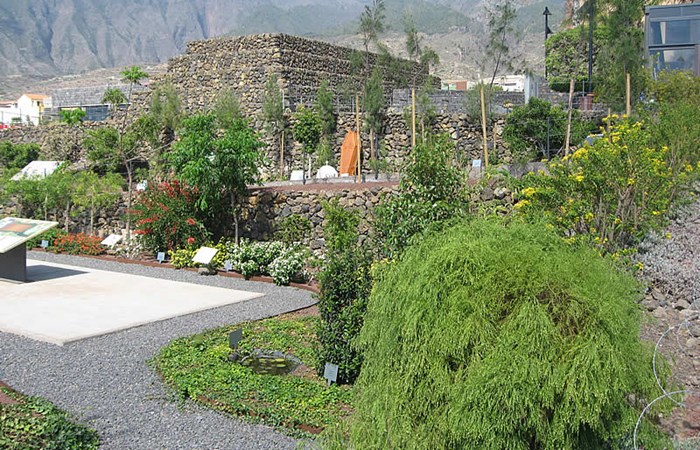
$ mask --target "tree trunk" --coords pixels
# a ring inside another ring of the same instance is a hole
[[[94,224],[95,208],[95,204],[94,199],[91,200],[90,215],[90,221],[89,232],[91,235],[94,234]]]
[[[283,180],[284,178],[284,158],[285,136],[285,131],[283,130],[281,131],[280,150],[280,176]]]
[[[66,208],[64,218],[64,230],[69,233],[69,218],[71,207],[70,199],[68,199],[66,204]]]
[[[234,233],[235,241],[236,245],[239,245],[239,224],[238,211],[235,192],[230,194],[231,210],[233,215],[234,223]]]

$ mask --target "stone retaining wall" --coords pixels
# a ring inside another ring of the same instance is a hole
[[[103,125],[105,123],[89,122],[84,122],[79,126],[69,126],[63,123],[53,123],[37,126],[26,126],[0,129],[0,141],[8,141],[15,144],[37,143],[41,148],[40,159],[49,160],[70,161],[75,162],[85,158],[85,153],[82,143],[88,131]]]
[[[204,110],[211,106],[222,91],[231,90],[239,99],[244,112],[251,117],[260,115],[265,84],[272,74],[278,75],[280,88],[284,91],[286,106],[293,111],[298,103],[307,103],[313,100],[321,81],[327,80],[332,91],[339,93],[345,85],[357,85],[369,75],[363,63],[357,72],[351,67],[355,54],[368,61],[370,71],[376,65],[382,69],[386,93],[401,85],[401,80],[414,79],[419,83],[427,82],[427,66],[403,60],[404,68],[397,73],[390,71],[377,56],[323,42],[282,34],[262,34],[248,36],[219,38],[189,42],[186,53],[170,59],[166,74],[153,80],[154,87],[166,80],[171,82],[182,98],[185,108],[191,111]],[[145,109],[149,101],[149,93],[136,93],[133,101]]]
[[[369,238],[370,224],[374,210],[384,198],[398,194],[398,182],[358,183],[332,183],[315,185],[278,187],[251,188],[250,195],[242,207],[241,236],[256,240],[266,240],[273,239],[277,224],[285,218],[295,214],[309,219],[312,225],[311,235],[305,242],[314,251],[322,250],[324,244],[323,229],[325,215],[322,206],[324,202],[335,200],[341,205],[358,212],[361,218],[360,228],[361,242]],[[492,178],[479,187],[475,187],[470,199],[473,211],[486,210],[498,211],[509,210],[512,206],[514,201],[511,191],[501,185],[499,178]]]

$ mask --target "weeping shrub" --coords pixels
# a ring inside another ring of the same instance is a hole
[[[416,449],[441,448],[493,450],[576,449],[617,449],[630,437],[642,408],[659,394],[654,382],[650,349],[639,340],[640,311],[635,301],[641,290],[637,282],[589,249],[568,246],[542,226],[517,224],[506,227],[499,223],[477,220],[454,226],[438,234],[427,235],[376,281],[357,343],[364,351],[364,363],[356,386],[360,390],[349,432],[350,448],[365,449]],[[649,422],[642,427],[646,448],[664,448],[657,439],[663,439]]]

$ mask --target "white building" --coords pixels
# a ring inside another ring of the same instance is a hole
[[[38,125],[44,109],[51,106],[51,97],[41,94],[34,94],[28,93],[23,95],[15,102],[0,102],[0,123],[7,125],[12,125],[29,124]]]
[[[497,76],[494,81],[494,86],[500,87],[503,91],[510,92],[523,92],[526,90],[527,76],[525,75],[505,75],[503,76]],[[479,81],[483,84],[487,85],[491,83],[491,78],[489,77],[487,78],[483,78]]]

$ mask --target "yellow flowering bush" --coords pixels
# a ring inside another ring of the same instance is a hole
[[[671,152],[666,146],[656,147],[652,145],[651,132],[642,123],[623,118],[610,117],[602,138],[578,150],[569,157],[549,164],[549,174],[532,174],[523,178],[518,209],[525,217],[538,220],[544,219],[555,227],[571,243],[584,241],[610,252],[632,245],[650,229],[659,228],[663,223],[664,217],[678,194],[692,180],[698,165],[682,164],[683,170],[674,170],[675,161],[670,161]]]

